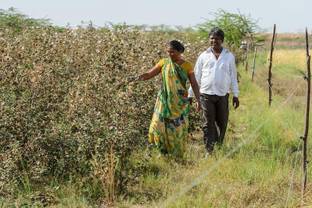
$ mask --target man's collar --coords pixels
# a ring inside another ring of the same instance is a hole
[[[208,53],[212,53],[213,51],[212,47],[210,47],[205,51]],[[220,53],[225,53],[229,52],[228,49],[227,49],[223,47],[222,52]]]

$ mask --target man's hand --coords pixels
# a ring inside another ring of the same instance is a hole
[[[239,106],[239,101],[238,97],[233,97],[232,103],[235,109],[237,109]]]

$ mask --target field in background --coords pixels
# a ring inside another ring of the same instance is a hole
[[[275,45],[277,49],[278,48],[286,48],[290,49],[303,48],[305,47],[305,35],[302,33],[293,33],[295,34],[289,33],[283,33],[279,34],[278,31],[278,27],[277,30],[277,36],[278,38]],[[273,34],[265,33],[267,34],[263,34],[263,36],[266,40],[270,40],[272,35]],[[270,43],[270,41],[267,41],[266,44],[267,47],[269,47]]]

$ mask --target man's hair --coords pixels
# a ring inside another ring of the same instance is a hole
[[[183,53],[185,49],[182,43],[176,40],[171,40],[173,41],[170,41],[168,45],[173,49],[181,53]]]
[[[209,34],[209,38],[211,35],[215,35],[221,38],[222,41],[224,41],[224,34],[223,30],[217,27],[213,27],[215,28],[212,28]]]

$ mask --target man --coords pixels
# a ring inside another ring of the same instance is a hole
[[[194,70],[195,76],[200,89],[200,100],[203,113],[204,122],[203,127],[205,145],[208,153],[211,153],[216,143],[222,144],[225,134],[227,126],[229,112],[228,101],[230,89],[233,93],[233,98],[232,103],[235,109],[239,106],[239,101],[238,96],[239,92],[237,78],[237,74],[234,55],[227,49],[222,47],[222,44],[224,40],[224,32],[218,28],[214,28],[209,32],[210,47],[198,57]],[[189,97],[194,97],[191,87],[189,90]]]

